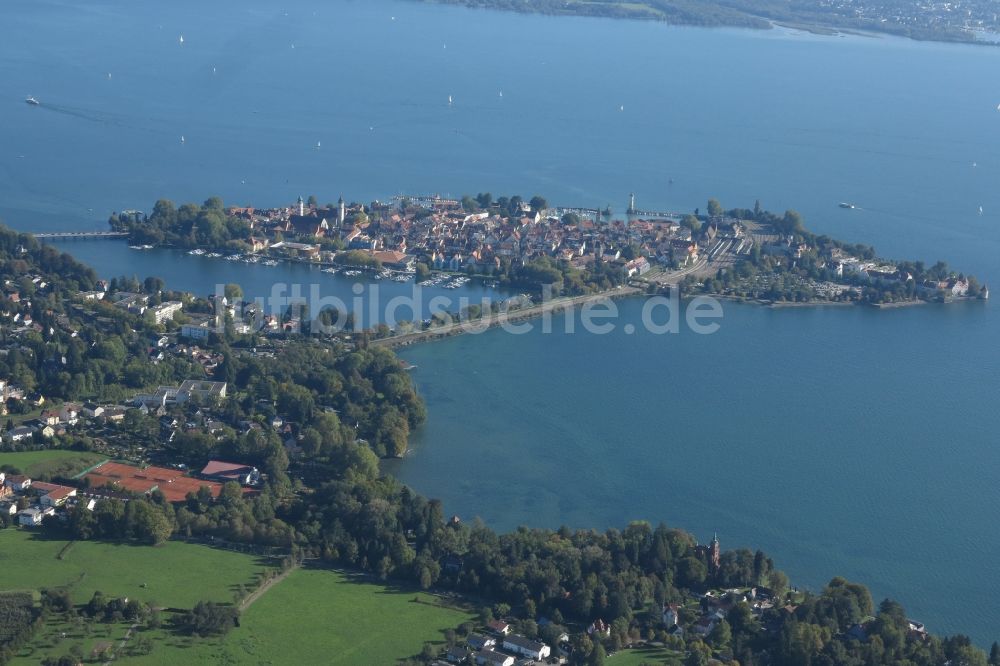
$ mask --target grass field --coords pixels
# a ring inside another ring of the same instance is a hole
[[[159,547],[87,541],[76,542],[65,551],[61,560],[56,557],[69,542],[46,537],[43,532],[10,528],[0,531],[0,590],[69,586],[74,603],[85,603],[98,589],[108,596],[128,596],[163,607],[190,608],[200,600],[231,602],[238,585],[253,586],[259,573],[270,565],[252,556],[179,542],[169,542]]]
[[[632,649],[623,650],[607,658],[606,666],[640,666],[647,664],[678,666],[682,663],[683,656],[679,653],[663,648],[644,647]]]
[[[0,452],[0,465],[11,465],[30,477],[35,478],[44,475],[53,476],[72,476],[106,459],[106,457],[95,453],[74,451],[59,449],[49,449],[45,450],[24,452]]]
[[[240,626],[224,638],[194,642],[168,637],[159,641],[150,656],[125,658],[115,663],[146,666],[190,664],[262,665],[267,664],[322,664],[338,666],[390,664],[419,653],[425,641],[443,644],[443,632],[473,618],[471,614],[434,605],[434,597],[352,579],[344,574],[327,570],[297,570],[267,592],[242,615]],[[415,596],[426,603],[413,602]]]

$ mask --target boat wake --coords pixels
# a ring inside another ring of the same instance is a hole
[[[70,116],[93,122],[108,124],[114,124],[115,119],[110,116],[104,116],[99,113],[80,108],[58,105],[47,103],[41,103],[39,107],[55,113]]]

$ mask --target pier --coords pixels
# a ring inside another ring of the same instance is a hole
[[[628,217],[633,218],[651,220],[657,220],[661,219],[666,220],[677,220],[684,216],[684,213],[673,211],[658,211],[636,210],[630,210],[626,212]]]
[[[35,238],[40,239],[63,240],[79,240],[98,239],[121,238],[128,238],[128,232],[102,231],[77,231],[75,232],[41,232],[33,234]]]
[[[639,210],[636,206],[635,197],[635,193],[630,193],[629,198],[629,205],[626,211],[626,215],[630,218],[634,218],[652,220],[662,219],[667,220],[676,220],[681,218],[684,214],[674,211]]]

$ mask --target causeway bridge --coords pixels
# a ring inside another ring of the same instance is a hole
[[[127,232],[106,231],[74,231],[72,232],[41,232],[32,234],[38,239],[67,240],[73,240],[77,239],[81,240],[94,239],[125,238],[129,237]]]

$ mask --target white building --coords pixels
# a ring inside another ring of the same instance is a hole
[[[154,319],[157,324],[161,324],[173,318],[174,314],[181,311],[183,307],[182,303],[178,301],[167,301],[151,309]]]
[[[37,507],[31,507],[18,512],[18,524],[27,527],[35,527],[41,525],[45,516],[54,515],[54,509]]]
[[[549,646],[544,643],[526,638],[527,637],[516,635],[512,635],[504,638],[503,643],[503,649],[536,660],[544,659],[550,656],[551,650]]]

